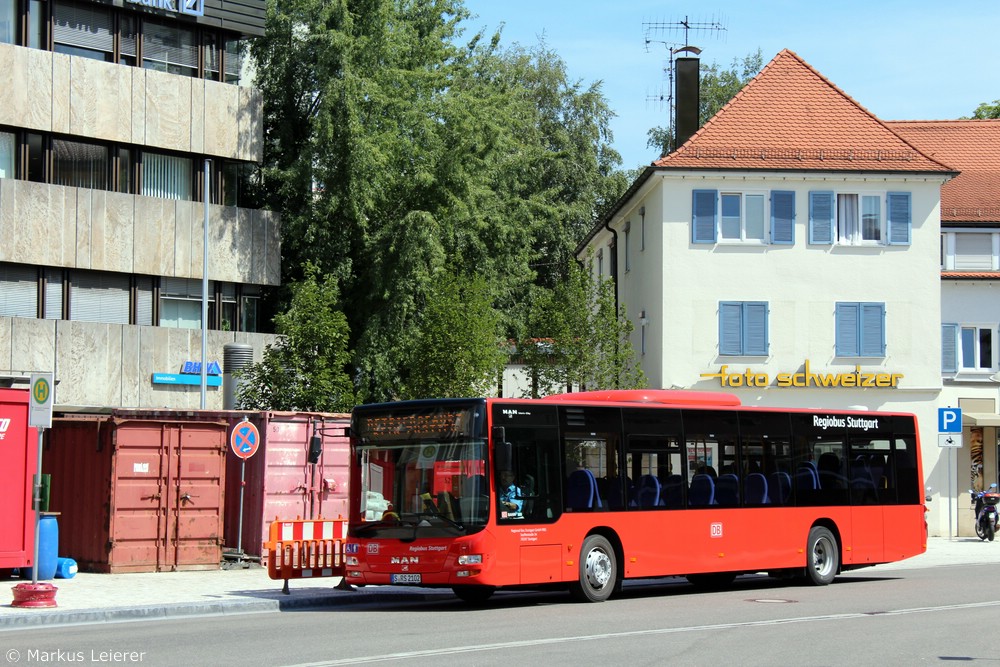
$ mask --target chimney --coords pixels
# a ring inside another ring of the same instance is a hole
[[[674,151],[685,143],[699,128],[700,96],[699,68],[701,63],[697,57],[682,57],[675,60],[675,120],[674,124],[675,134]]]

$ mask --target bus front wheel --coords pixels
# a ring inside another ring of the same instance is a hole
[[[807,547],[807,557],[806,572],[808,580],[816,586],[831,584],[837,573],[839,561],[839,550],[836,539],[829,529],[821,526],[814,526],[809,533]]]
[[[579,580],[570,584],[570,592],[577,600],[589,602],[601,602],[607,600],[616,588],[618,573],[615,552],[609,541],[601,535],[591,535],[585,539],[581,548],[579,563]]]

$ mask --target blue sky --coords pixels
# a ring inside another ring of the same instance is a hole
[[[610,0],[465,0],[466,7],[478,17],[466,24],[468,34],[482,27],[491,31],[503,24],[503,43],[534,46],[543,35],[546,44],[564,60],[571,78],[587,84],[602,80],[604,94],[617,116],[613,121],[614,144],[629,169],[656,159],[656,153],[646,147],[647,128],[668,123],[666,106],[650,100],[666,90],[667,45],[645,42],[644,27],[649,24],[675,24],[685,19],[692,23],[724,25],[725,31],[691,31],[688,42],[703,49],[701,60],[725,66],[761,48],[765,64],[784,48],[792,50],[868,110],[884,120],[952,119],[970,115],[979,104],[1000,99],[1000,3],[995,0],[840,0],[834,4],[807,0],[718,0],[633,0],[624,4]],[[684,41],[683,32],[677,29],[656,33],[653,38],[678,44]]]

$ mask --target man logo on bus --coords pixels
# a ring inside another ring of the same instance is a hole
[[[721,522],[717,522],[710,525],[710,531],[711,537],[715,538],[719,538],[723,536],[723,525]]]

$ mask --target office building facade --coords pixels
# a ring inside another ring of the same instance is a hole
[[[199,408],[198,364],[203,357],[213,372],[206,408],[223,408],[221,387],[216,386],[226,343],[246,343],[257,360],[273,336],[261,332],[259,301],[263,290],[280,282],[280,220],[278,214],[254,208],[247,185],[262,157],[262,96],[244,80],[245,38],[263,33],[264,1],[214,3],[201,0],[151,0],[105,3],[82,0],[0,0],[0,225],[0,382],[16,383],[32,371],[51,371],[56,375],[56,410],[102,411],[111,408]],[[207,345],[202,349],[203,280],[207,255]]]

